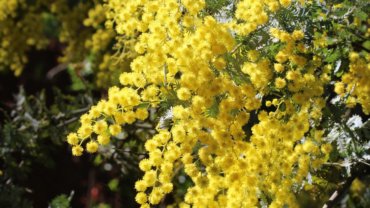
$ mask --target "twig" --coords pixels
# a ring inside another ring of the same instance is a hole
[[[153,129],[153,126],[151,124],[145,123],[136,123],[135,126],[139,128],[152,129]]]
[[[368,166],[370,166],[370,164],[366,162],[363,160],[356,160],[359,162]]]
[[[78,120],[78,117],[74,117],[70,119],[65,121],[58,125],[56,126],[59,128],[74,122],[74,121]]]
[[[345,181],[344,185],[336,190],[334,192],[330,197],[328,201],[323,205],[323,208],[332,208],[336,204],[344,197],[347,192],[353,181],[356,177],[353,175]]]
[[[92,107],[90,105],[84,108],[79,109],[72,111],[71,110],[71,114],[75,114],[84,113],[90,109]]]
[[[234,49],[231,50],[230,53],[231,54],[235,53],[235,52],[238,48],[242,46],[242,43],[237,44],[234,48]]]
[[[56,75],[62,71],[66,69],[67,69],[68,64],[62,63],[64,64],[60,64],[54,67],[50,70],[48,72],[46,76],[49,80],[53,79],[55,75]]]
[[[332,163],[326,162],[328,163],[324,163],[324,165],[331,166],[336,166],[343,167],[347,167],[347,166],[341,163]]]
[[[132,154],[139,156],[146,156],[149,154],[145,153],[134,152],[130,150],[125,149],[127,150],[123,150],[116,148],[115,147],[115,151],[123,154],[127,153]]]
[[[362,177],[368,175],[370,172],[370,168],[367,166],[362,166],[364,165],[357,167],[356,171],[353,173],[351,177],[347,178],[343,185],[336,190],[334,192],[329,199],[323,206],[322,208],[331,208],[333,207],[345,197],[353,181],[358,177]],[[357,162],[357,166],[359,165]]]

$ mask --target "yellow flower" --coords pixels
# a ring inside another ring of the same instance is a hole
[[[108,124],[105,122],[107,121],[101,120],[99,121],[98,121],[94,124],[93,129],[93,130],[96,134],[100,134],[104,133],[107,129],[108,128]]]
[[[67,142],[71,145],[77,145],[79,140],[77,134],[75,133],[70,133],[67,137]]]
[[[122,132],[122,129],[120,125],[116,124],[112,125],[109,126],[109,131],[111,135],[116,136]]]
[[[81,146],[77,145],[75,146],[73,146],[72,149],[72,154],[75,156],[81,156],[83,151],[83,148]]]
[[[285,79],[279,77],[275,79],[275,86],[279,89],[283,88],[286,86],[286,82]]]
[[[143,177],[143,179],[148,186],[153,186],[157,179],[157,176],[156,171],[152,170],[150,170],[144,173],[146,174]]]
[[[248,51],[247,57],[248,57],[250,61],[255,62],[256,62],[259,57],[259,52],[255,50],[250,50],[252,51]]]
[[[147,195],[143,192],[138,192],[135,198],[136,202],[139,204],[145,204],[147,201]]]
[[[103,145],[107,145],[110,141],[110,137],[107,135],[98,135],[97,140],[99,144]]]
[[[83,139],[87,139],[85,138],[90,137],[91,133],[93,132],[93,130],[90,124],[83,124],[78,130],[78,136]]]
[[[91,141],[86,144],[86,148],[87,152],[91,153],[95,153],[98,149],[98,145],[99,146],[97,142],[93,141]]]
[[[326,144],[321,145],[321,151],[325,154],[329,154],[331,152],[332,148],[331,144],[330,143],[326,143]]]
[[[166,194],[171,193],[173,189],[173,184],[171,183],[164,183],[161,188],[162,191]]]
[[[274,67],[275,71],[279,73],[283,72],[284,70],[284,66],[282,64],[276,63],[275,62]]]
[[[139,164],[139,168],[143,171],[149,171],[151,169],[152,165],[150,161],[151,160],[146,159],[142,159],[144,160],[141,160]]]
[[[136,110],[135,115],[136,113],[136,118],[137,118],[141,120],[145,120],[148,116],[149,115],[147,109],[141,108],[140,108]]]
[[[344,94],[345,90],[345,85],[341,82],[337,82],[336,84],[335,82],[335,86],[334,90],[337,94],[341,95]]]
[[[143,192],[147,189],[148,185],[144,180],[140,180],[136,182],[135,185],[135,189],[140,192]]]
[[[218,57],[220,58],[215,59],[215,61],[213,63],[216,69],[221,70],[223,70],[226,66],[226,62],[224,58]]]
[[[181,88],[177,90],[177,95],[180,100],[184,100],[185,101],[190,99],[191,95],[191,93],[189,89],[185,88]]]
[[[86,124],[90,124],[91,123],[91,119],[92,119],[90,115],[86,114],[85,114],[81,116],[80,121],[82,125]]]
[[[304,36],[304,34],[302,30],[297,30],[293,31],[293,32],[292,36],[294,40],[301,40]]]
[[[154,187],[152,191],[149,196],[149,201],[150,203],[156,205],[154,204],[158,204],[161,200],[163,198],[164,194],[160,188],[158,187]]]
[[[279,0],[280,4],[284,7],[288,7],[291,3],[291,0]]]

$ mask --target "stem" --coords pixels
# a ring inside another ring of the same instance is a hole
[[[78,117],[74,117],[70,119],[65,121],[57,126],[59,128],[74,122],[79,119]]]
[[[340,201],[341,201],[344,196],[345,196],[353,181],[356,177],[353,175],[345,181],[344,185],[336,190],[334,192],[330,197],[328,201],[323,205],[323,208],[329,208],[333,207]]]
[[[346,179],[346,180],[341,187],[338,187],[337,190],[335,190],[328,200],[323,206],[322,208],[331,208],[335,206],[338,203],[343,200],[343,199],[346,195],[352,183],[356,178],[360,178],[369,174],[370,174],[370,170],[369,166],[365,166],[358,163],[357,164],[356,171],[353,172],[352,176]]]
[[[79,109],[72,111],[71,110],[71,114],[75,114],[84,113],[88,111],[91,107],[90,105],[84,108]]]

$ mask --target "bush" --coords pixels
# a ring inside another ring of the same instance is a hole
[[[26,121],[31,122],[25,131],[30,135],[43,119],[47,124],[47,135],[63,135],[69,132],[66,138],[73,156],[82,156],[85,152],[96,153],[95,163],[105,167],[109,164],[121,169],[121,181],[128,177],[137,181],[126,194],[142,208],[155,206],[184,207],[332,207],[339,204],[355,207],[368,207],[370,158],[369,148],[370,78],[369,2],[364,0],[310,1],[273,0],[263,1],[215,1],[211,0],[123,1],[116,0],[100,1],[13,1],[0,3],[0,25],[4,28],[0,32],[0,67],[19,76],[28,60],[28,53],[54,46],[60,64],[45,73],[50,81],[63,74],[68,75],[62,90],[48,106],[51,110],[46,118],[40,117],[34,121],[30,109],[24,108]],[[4,132],[13,131],[18,134],[17,125],[26,125],[24,120],[11,119],[3,126]],[[118,179],[112,177],[108,187],[113,191],[124,193]],[[16,137],[26,148],[30,143],[23,138],[13,135],[6,138]],[[16,144],[16,140],[3,139],[4,146]],[[36,142],[30,153],[43,145]],[[38,142],[43,136],[37,133],[33,138]],[[68,106],[59,100],[63,97],[68,98]],[[82,114],[77,127],[75,114]],[[31,160],[37,159],[32,155],[20,155]],[[69,97],[85,94],[85,99]],[[11,156],[4,155],[4,165]],[[60,125],[67,127],[60,133]],[[15,39],[19,44],[8,44]],[[59,126],[50,124],[59,121]]]

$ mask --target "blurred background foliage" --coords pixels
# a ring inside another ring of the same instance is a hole
[[[65,142],[65,134],[76,127],[80,115],[86,112],[92,104],[105,95],[104,89],[117,83],[119,74],[128,69],[128,61],[113,59],[115,51],[111,49],[115,41],[113,31],[105,28],[104,24],[105,18],[101,1],[29,0],[0,1],[0,172],[0,207],[119,207],[123,204],[135,208],[133,185],[141,173],[135,168],[141,154],[130,154],[132,147],[138,148],[137,143],[126,143],[127,148],[123,152],[113,151],[116,147],[122,149],[123,139],[137,141],[135,137],[123,136],[114,149],[108,147],[105,156],[86,156],[79,158],[72,157],[69,149]]]

